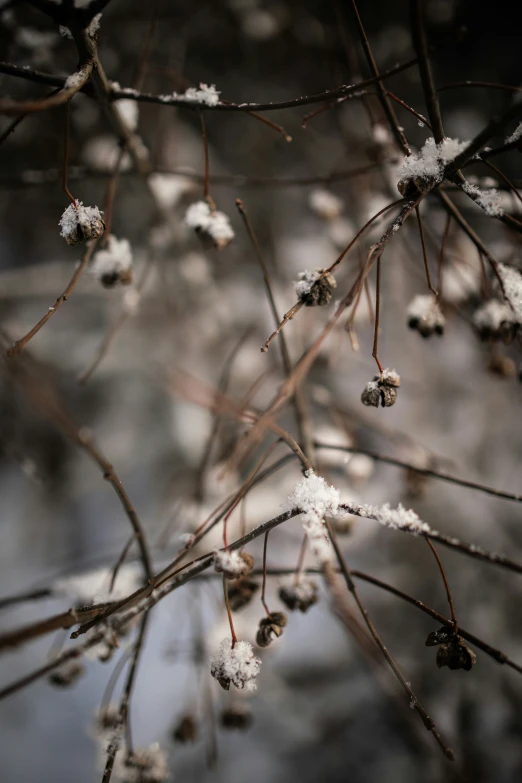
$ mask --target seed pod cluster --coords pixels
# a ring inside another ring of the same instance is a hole
[[[333,295],[333,291],[337,286],[336,280],[332,274],[322,269],[317,269],[313,272],[306,270],[299,273],[295,286],[296,293],[301,303],[308,307],[317,306],[324,306],[330,303]]]
[[[228,588],[228,596],[230,607],[232,611],[237,611],[249,603],[259,588],[259,585],[254,581],[245,576],[231,582]]]
[[[68,688],[73,686],[76,682],[85,672],[85,668],[81,661],[73,660],[64,663],[50,674],[48,680],[51,685],[60,688]]]
[[[467,645],[464,639],[460,636],[451,627],[443,626],[441,628],[429,634],[426,640],[426,646],[439,646],[436,658],[436,662],[438,669],[446,666],[452,670],[457,670],[462,669],[468,671],[476,664],[477,659],[475,653]]]
[[[410,329],[418,331],[423,338],[427,338],[435,334],[442,336],[444,332],[445,324],[445,318],[436,299],[430,295],[418,295],[413,299],[408,308],[408,325]]]
[[[275,638],[279,638],[283,634],[283,629],[287,624],[287,615],[283,612],[273,612],[263,618],[260,622],[256,638],[257,646],[264,647],[268,647]]]
[[[234,702],[222,711],[220,718],[221,726],[226,729],[237,730],[245,730],[249,728],[252,723],[253,718],[251,710],[247,705],[238,702]]]
[[[367,383],[361,395],[361,400],[364,405],[376,407],[390,407],[395,404],[397,397],[397,390],[400,386],[400,376],[393,370],[386,369],[379,375],[374,376],[372,380]]]
[[[183,715],[174,729],[172,735],[174,740],[180,743],[186,743],[193,742],[197,739],[198,733],[198,726],[192,715]]]
[[[311,580],[301,577],[297,583],[283,586],[279,589],[279,597],[283,604],[291,611],[297,611],[305,612],[318,601],[318,591],[317,584]]]

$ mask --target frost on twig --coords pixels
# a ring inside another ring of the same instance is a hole
[[[411,533],[415,535],[422,535],[436,532],[411,509],[406,509],[400,504],[394,509],[387,503],[383,505],[372,505],[368,504],[356,505],[345,504],[348,511],[361,517],[374,519],[382,525],[395,530],[399,530]]]
[[[445,167],[453,160],[468,146],[469,142],[462,142],[456,139],[446,138],[438,145],[432,137],[427,139],[424,145],[419,152],[406,158],[398,171],[399,181],[397,186],[401,195],[405,195],[412,181],[421,193],[426,192],[442,181]]]
[[[232,648],[230,639],[226,638],[221,643],[219,651],[211,660],[211,674],[225,690],[229,690],[231,684],[239,689],[256,690],[255,679],[259,673],[261,661],[254,656],[252,645],[245,641],[239,641]]]
[[[185,215],[185,221],[188,226],[194,229],[204,246],[213,247],[219,250],[227,246],[235,236],[228,217],[225,213],[216,210],[212,210],[207,202],[203,201],[199,201],[189,206]]]
[[[200,83],[199,88],[194,87],[190,87],[183,93],[172,92],[172,93],[160,96],[160,99],[166,102],[172,100],[181,101],[189,103],[201,103],[210,106],[216,106],[220,101],[220,91],[216,90],[215,85],[208,85],[204,83]]]
[[[112,234],[107,239],[107,243],[105,247],[97,251],[94,255],[90,265],[90,272],[103,286],[109,288],[118,283],[128,286],[132,281],[132,252],[130,244],[126,238],[118,239]]]
[[[395,370],[386,369],[379,375],[374,376],[372,380],[367,383],[361,395],[361,400],[364,405],[376,407],[390,407],[395,404],[397,397],[397,390],[400,386],[400,377]]]
[[[491,217],[498,217],[503,214],[502,201],[500,194],[494,187],[487,190],[483,190],[477,186],[468,182],[464,182],[461,187],[468,196]]]
[[[312,553],[320,566],[332,561],[333,551],[326,530],[324,520],[325,516],[336,518],[339,512],[340,494],[335,487],[329,486],[323,478],[315,474],[313,470],[308,470],[298,483],[293,492],[289,497],[285,506],[288,510],[293,509],[300,509],[304,520],[303,527],[308,537]]]
[[[222,550],[214,550],[214,567],[216,572],[224,574],[227,579],[236,579],[247,574],[252,570],[254,563],[254,559],[248,552],[242,552]]]
[[[329,304],[332,298],[333,291],[337,286],[336,280],[332,274],[322,269],[317,269],[314,271],[305,270],[298,273],[297,279],[294,283],[294,287],[298,298],[305,306],[323,306]]]
[[[436,299],[431,295],[416,295],[407,308],[408,324],[409,328],[418,331],[422,337],[427,338],[435,333],[440,336],[444,333],[445,323],[445,318]]]
[[[60,234],[66,241],[70,245],[75,245],[87,240],[100,237],[105,232],[105,224],[102,217],[102,213],[97,206],[91,207],[84,207],[82,201],[78,201],[69,205],[64,212],[59,222],[60,230]]]

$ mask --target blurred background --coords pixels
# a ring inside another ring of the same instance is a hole
[[[151,104],[121,106],[150,151],[154,173],[147,184],[125,157],[113,205],[112,232],[133,246],[133,283],[106,289],[87,271],[72,296],[28,346],[79,426],[90,428],[121,477],[147,531],[157,570],[174,556],[181,542],[247,476],[271,441],[269,437],[237,472],[223,469],[243,426],[224,416],[209,449],[213,415],[180,393],[172,374],[182,370],[214,387],[228,374],[228,394],[239,402],[255,387],[253,405],[266,408],[283,379],[277,342],[264,354],[259,348],[274,329],[260,267],[234,202],[241,197],[258,236],[281,315],[295,303],[294,281],[301,270],[328,267],[372,214],[398,198],[396,172],[401,160],[374,94],[335,106],[302,125],[303,118],[323,103],[263,114],[293,138],[242,112],[206,113],[212,197],[231,222],[236,238],[222,251],[205,248],[183,219],[188,205],[203,198],[203,145],[198,112]],[[361,595],[378,630],[419,698],[457,753],[454,765],[447,763],[385,667],[375,664],[345,631],[318,576],[321,600],[305,614],[293,612],[282,637],[263,653],[256,694],[226,693],[209,675],[209,658],[228,631],[219,578],[194,580],[164,600],[152,614],[131,707],[134,742],[141,747],[158,741],[167,755],[172,781],[349,781],[353,782],[458,781],[509,783],[522,778],[521,676],[477,650],[478,663],[470,672],[439,669],[425,638],[438,624],[389,593],[360,582]],[[412,217],[383,255],[380,356],[385,366],[397,368],[402,381],[396,405],[389,410],[362,407],[359,394],[376,371],[372,360],[374,272],[355,316],[356,351],[341,323],[328,339],[304,384],[315,440],[371,451],[513,492],[520,492],[520,345],[481,342],[471,321],[487,287],[477,250],[453,223],[447,240],[442,295],[446,334],[426,340],[407,326],[407,307],[415,295],[428,293],[416,221]],[[211,2],[112,0],[99,22],[99,56],[110,79],[157,95],[213,84],[225,101],[275,102],[309,95],[369,77],[350,2],[232,0]],[[86,602],[95,582],[79,583],[80,574],[114,565],[129,536],[128,519],[97,468],[3,373],[0,382],[0,596],[12,596],[34,588],[50,589],[43,598],[10,604],[0,615],[4,631]],[[61,187],[66,114],[64,106],[26,117],[0,145],[0,323],[6,340],[19,339],[39,320],[64,289],[83,251],[65,244],[57,225],[68,200]],[[44,678],[0,703],[0,777],[8,783],[85,783],[102,778],[103,758],[93,722],[108,680],[132,640],[125,640],[109,662],[87,661],[85,674],[69,689],[57,689]],[[411,507],[435,529],[522,560],[522,507],[510,502],[353,454],[317,449],[317,468],[348,499]],[[426,19],[437,86],[470,80],[520,85],[520,10],[513,3],[479,4],[464,0],[426,0]],[[522,627],[517,574],[441,549],[459,621],[468,630],[522,663]],[[407,592],[447,616],[446,594],[435,561],[424,542],[354,517],[338,532],[348,564]],[[102,208],[120,148],[105,114],[90,96],[78,94],[71,103],[69,186],[76,199]],[[0,17],[0,47],[4,61],[65,77],[78,63],[74,42],[61,36],[54,21],[26,4],[6,3]],[[407,2],[360,1],[359,10],[380,71],[413,58]],[[496,114],[511,106],[513,91],[461,86],[440,92],[446,135],[469,140]],[[253,490],[232,522],[232,536],[279,514],[301,473],[294,460]],[[519,236],[455,192],[455,202],[498,260],[519,266]],[[2,653],[0,683],[5,685],[38,667],[69,641],[64,632]],[[333,305],[303,309],[284,330],[292,360],[296,361],[333,314]],[[270,534],[268,567],[295,569],[303,531],[297,518]],[[339,267],[334,302],[347,292],[361,263],[390,220],[384,215]],[[435,198],[422,202],[429,262],[435,271],[446,218]],[[418,70],[412,66],[386,83],[397,96],[425,115]],[[470,182],[500,189],[505,209],[516,216],[521,204],[492,171],[479,163],[468,169]],[[238,637],[252,642],[263,611],[258,593],[236,616]],[[50,88],[2,74],[1,93],[16,99],[41,98]],[[411,147],[420,148],[430,133],[406,109],[395,107]],[[493,160],[516,186],[522,172],[518,150]],[[232,706],[252,714],[248,730],[226,729],[221,715]],[[181,744],[172,734],[187,714],[196,722],[196,741]],[[133,555],[122,577],[122,595],[129,593],[142,577]],[[278,589],[285,579],[269,577],[268,603],[279,609]],[[287,407],[280,423],[296,435],[293,411]],[[221,540],[214,531],[196,552],[203,555]],[[249,548],[260,566],[263,546],[259,538]],[[113,337],[95,369],[108,334]],[[13,121],[3,116],[0,133]]]

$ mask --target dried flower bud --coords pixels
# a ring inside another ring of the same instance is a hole
[[[61,231],[61,236],[64,237],[68,245],[75,245],[87,240],[100,237],[105,232],[105,224],[103,220],[102,215],[98,207],[84,207],[82,202],[77,201],[68,206],[62,215],[59,224]]]
[[[287,615],[283,612],[275,612],[261,619],[256,637],[257,644],[261,647],[267,647],[270,645],[274,638],[278,638],[283,634],[283,629],[287,624]]]
[[[469,671],[476,663],[477,659],[475,653],[468,647],[460,636],[456,636],[448,642],[441,645],[438,650],[436,661],[438,668],[446,666],[452,670],[462,669]]]
[[[427,638],[425,644],[427,646],[434,646],[445,643],[452,639],[455,635],[453,628],[448,626],[443,626],[437,630],[430,633]]]
[[[198,734],[198,728],[195,719],[190,715],[184,715],[180,720],[172,732],[172,736],[175,741],[182,743],[194,742],[197,738]]]
[[[252,724],[252,713],[248,706],[241,703],[233,703],[222,711],[220,719],[222,727],[228,729],[246,730]]]
[[[295,290],[300,302],[308,307],[313,306],[323,306],[329,304],[333,295],[333,291],[337,286],[336,280],[332,274],[322,269],[317,269],[313,272],[306,270],[298,274],[297,280],[294,284]]]
[[[259,585],[255,582],[247,577],[242,577],[235,580],[228,586],[228,596],[230,607],[232,611],[237,611],[249,603],[258,589],[259,589]]]
[[[400,376],[393,370],[385,369],[381,374],[373,377],[372,381],[368,382],[360,397],[364,405],[376,407],[390,407],[395,404],[397,396],[397,388],[400,387]]]
[[[219,573],[223,573],[227,579],[234,580],[249,573],[253,568],[254,564],[254,560],[253,556],[246,552],[242,552],[222,550],[215,550],[214,555],[214,568]]]
[[[79,678],[84,674],[85,669],[81,661],[76,660],[72,660],[66,662],[51,673],[48,680],[50,684],[60,688],[68,688],[74,685]]]
[[[244,641],[238,641],[233,648],[229,639],[224,639],[221,643],[218,654],[211,659],[211,674],[225,690],[229,690],[231,683],[239,689],[255,690],[256,686],[255,681],[260,669],[261,661],[254,656],[251,644]]]
[[[420,333],[422,337],[427,338],[434,334],[443,335],[445,326],[445,318],[436,299],[431,295],[418,295],[412,301],[408,307],[408,324],[409,328],[416,330]]]
[[[279,591],[279,598],[290,611],[298,610],[304,613],[313,605],[318,601],[318,589],[316,583],[310,580],[301,577],[296,584],[292,584],[281,587]]]
[[[188,207],[185,217],[186,224],[194,229],[204,247],[213,247],[220,250],[227,246],[235,236],[228,217],[225,213],[210,208],[209,204],[204,201],[200,201],[193,204]]]

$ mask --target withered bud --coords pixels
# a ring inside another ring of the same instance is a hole
[[[285,613],[281,612],[275,612],[261,619],[256,637],[257,644],[261,647],[268,647],[275,638],[279,638],[283,634],[283,629],[287,624],[287,617]]]
[[[361,400],[364,405],[376,407],[390,407],[395,404],[397,397],[397,388],[400,387],[400,376],[393,370],[386,369],[379,375],[374,376],[372,380],[366,384],[361,396]]]
[[[197,738],[198,734],[198,728],[195,719],[190,715],[183,715],[179,722],[175,727],[172,733],[172,736],[175,741],[182,743],[194,742]]]
[[[306,270],[299,273],[294,285],[299,301],[307,307],[316,306],[325,306],[332,300],[333,291],[337,286],[336,280],[332,274],[322,269],[317,269],[313,272]]]
[[[223,710],[220,717],[220,721],[223,728],[230,729],[245,730],[250,727],[253,719],[252,714],[248,706],[240,703],[234,703]]]
[[[66,662],[49,675],[48,680],[50,684],[60,688],[68,688],[75,684],[78,679],[84,674],[85,669],[82,663],[76,660]]]
[[[121,272],[115,271],[109,272],[101,276],[100,281],[105,288],[112,288],[118,283],[124,285],[129,285],[133,282],[132,268]]]
[[[299,610],[304,613],[313,605],[318,601],[318,589],[316,583],[310,580],[301,578],[297,584],[282,586],[279,591],[279,597],[283,604],[291,611]]]
[[[448,626],[441,626],[438,630],[430,632],[426,640],[425,645],[428,646],[434,646],[445,643],[452,639],[455,635],[453,628]]]
[[[476,663],[477,659],[475,653],[468,647],[460,636],[456,636],[448,642],[441,645],[437,652],[436,662],[439,669],[445,665],[452,670],[462,669],[469,671]]]
[[[231,581],[228,587],[228,596],[230,607],[232,611],[237,611],[249,603],[259,588],[257,583],[245,576],[235,580]]]

